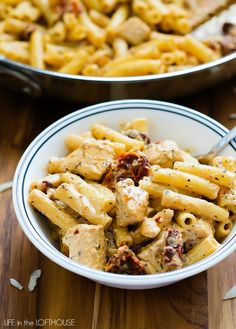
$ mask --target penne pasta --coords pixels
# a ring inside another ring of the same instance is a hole
[[[99,12],[100,12],[102,7],[101,6],[101,2],[98,0],[83,0],[83,2],[87,8],[94,9]]]
[[[128,8],[126,4],[123,4],[119,6],[114,13],[111,18],[108,26],[107,27],[107,33],[108,39],[112,40],[116,35],[118,31],[118,29],[126,20],[128,16]]]
[[[116,7],[119,3],[121,1],[117,0],[100,0],[101,2],[102,11],[107,14],[112,12]]]
[[[50,174],[60,173],[64,171],[63,166],[63,164],[64,158],[61,158],[53,157],[49,160],[48,165],[47,169]]]
[[[81,50],[77,52],[77,53],[70,61],[63,66],[61,67],[59,71],[62,73],[73,74],[77,74],[81,72],[86,62],[87,58],[87,53],[83,50]]]
[[[148,9],[148,3],[146,1],[142,0],[133,0],[132,4],[132,8],[135,13],[140,14],[141,14]]]
[[[152,180],[157,183],[161,183],[179,188],[204,196],[210,199],[216,199],[220,188],[215,184],[211,183],[207,180],[191,174],[186,173],[176,170],[165,168],[158,168],[152,167]]]
[[[63,233],[64,233],[73,226],[78,224],[78,220],[69,215],[58,208],[54,202],[48,198],[48,196],[41,191],[36,189],[34,189],[30,192],[29,197],[29,203],[34,206],[37,210],[45,216],[55,225],[61,229]]]
[[[147,1],[150,6],[151,7],[155,9],[156,11],[160,12],[160,13],[162,16],[170,14],[170,10],[168,6],[163,3],[162,1],[158,0],[149,0]]]
[[[108,227],[111,224],[112,218],[107,215],[108,214],[102,213],[97,213],[95,209],[86,197],[77,191],[77,190],[73,185],[65,183],[63,183],[56,189],[55,193],[55,197],[66,204],[76,212],[84,218],[88,220],[90,223],[100,225],[104,227]]]
[[[144,177],[143,179],[139,181],[139,186],[148,193],[150,198],[156,198],[160,199],[162,197],[162,193],[166,190],[169,189],[176,192],[178,191],[178,189],[174,187],[163,184],[160,184],[152,182],[151,177]]]
[[[0,54],[2,54],[12,60],[18,61],[25,64],[29,64],[30,60],[29,43],[24,41],[3,41],[1,42],[0,43]]]
[[[185,42],[183,48],[190,54],[196,57],[199,61],[204,63],[207,62],[217,59],[217,55],[212,50],[196,39],[195,39],[189,35],[187,37],[186,35]]]
[[[88,133],[80,135],[72,134],[71,134],[66,137],[65,142],[66,145],[70,151],[73,151],[80,147],[83,143],[92,139],[93,140],[92,134],[90,132]],[[108,140],[104,140],[100,143],[102,143],[102,145],[106,145],[112,148],[115,154],[118,156],[124,153],[126,149],[124,144],[123,143],[113,142]]]
[[[128,51],[128,45],[126,41],[123,39],[118,37],[113,40],[113,47],[115,54],[115,58],[123,57],[123,56],[127,55]]]
[[[103,203],[102,208],[100,203],[100,206],[101,208],[106,212],[110,212],[113,208],[115,205],[116,200],[115,195],[112,191],[103,185],[100,184],[93,181],[89,181],[89,184],[93,186],[97,191],[97,193],[102,201],[101,203]]]
[[[121,125],[122,132],[124,131],[131,130],[133,129],[145,134],[148,133],[148,123],[146,118],[139,117],[141,118],[136,118],[131,121]]]
[[[134,76],[152,74],[156,74],[161,73],[163,68],[161,64],[162,64],[160,60],[142,59],[130,59],[105,70],[104,76],[110,77],[129,76]]]
[[[175,218],[178,225],[183,228],[191,228],[196,222],[196,218],[193,214],[183,211],[181,211],[176,214]]]
[[[229,235],[230,232],[233,226],[233,225],[232,221],[231,221],[224,223],[225,222],[216,223],[215,228],[215,237],[220,240],[224,238]]]
[[[41,31],[37,30],[33,32],[30,39],[30,61],[31,65],[35,67],[40,69],[44,69],[45,68],[44,59],[44,46],[43,35]]]
[[[85,196],[93,206],[96,210],[98,212],[104,211],[106,212],[110,210],[115,204],[115,197],[113,193],[105,187],[103,187],[102,191],[97,189],[95,183],[90,184],[85,181],[80,177],[76,175],[68,173],[67,173],[60,175],[61,181],[61,183],[73,184],[75,186],[76,190]]]
[[[33,181],[30,186],[30,191],[34,189],[37,189],[41,191],[45,192],[50,188],[55,188],[59,186],[62,182],[62,175],[60,174],[53,174],[43,177],[42,179]]]
[[[175,162],[174,167],[174,169],[184,172],[199,176],[207,179],[210,181],[216,183],[214,184],[225,186],[231,188],[234,184],[234,182],[236,178],[236,175],[233,173],[224,169],[221,169],[216,167],[199,164],[192,164],[184,162]]]
[[[220,246],[220,244],[216,241],[212,235],[209,235],[208,237],[203,240],[191,250],[187,253],[186,258],[187,256],[187,265],[192,264],[201,260],[207,257],[217,250]]]
[[[224,209],[210,202],[196,198],[176,193],[169,190],[163,191],[161,203],[163,207],[166,207],[189,212],[201,217],[205,218],[209,220],[217,221],[222,222],[227,222],[229,217],[229,212]]]
[[[110,21],[110,19],[105,15],[93,9],[92,9],[89,11],[89,15],[93,22],[99,26],[103,28],[105,28],[109,25]]]
[[[141,149],[144,147],[144,143],[141,141],[129,138],[129,137],[122,134],[112,129],[100,124],[96,124],[91,127],[91,132],[93,136],[97,139],[101,139],[102,140],[106,139],[114,142],[123,143],[125,146],[127,151],[131,150],[132,149]]]
[[[104,30],[93,22],[90,18],[86,12],[82,12],[80,16],[81,23],[87,28],[87,35],[88,39],[91,43],[93,45],[98,48],[102,46],[105,42],[106,37],[105,30]]]

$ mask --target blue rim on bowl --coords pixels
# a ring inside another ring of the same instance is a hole
[[[77,263],[73,261],[64,255],[38,233],[31,221],[30,215],[27,210],[26,205],[27,200],[24,195],[24,191],[29,188],[25,184],[25,179],[29,166],[43,145],[54,135],[62,129],[73,123],[95,114],[113,111],[118,111],[143,109],[155,111],[161,111],[170,112],[190,119],[196,121],[212,130],[220,136],[224,136],[228,130],[216,121],[194,110],[181,106],[165,102],[145,100],[126,100],[124,101],[116,101],[90,106],[72,113],[55,122],[37,136],[24,153],[17,167],[14,178],[13,189],[13,202],[17,218],[23,230],[29,239],[40,251],[57,264],[71,271],[96,281],[104,282],[108,281],[107,285],[119,285],[124,283],[131,288],[135,286],[146,284],[148,286],[159,284],[166,284],[183,279],[203,271],[219,262],[229,255],[236,247],[236,235],[232,236],[220,249],[210,256],[197,263],[176,271],[142,276],[133,276],[108,273],[92,269]],[[236,152],[236,143],[233,142],[229,144]]]

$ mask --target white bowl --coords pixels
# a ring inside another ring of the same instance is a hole
[[[15,172],[13,190],[13,199],[16,215],[21,226],[25,233],[34,245],[45,255],[50,259],[61,266],[73,272],[103,284],[110,286],[129,289],[145,289],[164,286],[194,275],[216,265],[236,249],[236,225],[219,250],[202,261],[181,269],[166,273],[138,276],[124,275],[108,273],[92,269],[77,263],[62,254],[57,248],[51,237],[49,225],[28,203],[27,199],[30,182],[36,178],[43,177],[46,173],[46,165],[51,156],[64,156],[66,150],[64,146],[64,138],[69,133],[83,133],[94,123],[103,123],[113,128],[118,128],[120,123],[136,117],[147,117],[150,128],[150,137],[157,139],[173,139],[182,147],[193,150],[198,153],[207,152],[228,130],[219,123],[204,115],[188,108],[173,104],[163,102],[143,100],[126,100],[104,103],[88,107],[70,114],[55,122],[45,130],[32,142],[23,155]],[[222,154],[236,156],[236,143],[232,142]]]

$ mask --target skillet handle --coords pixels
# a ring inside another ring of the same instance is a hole
[[[19,92],[23,92],[23,93],[31,96],[37,98],[41,96],[42,96],[42,89],[40,85],[33,76],[26,72],[23,72],[23,69],[19,69],[15,63],[9,60],[2,56],[0,56],[0,83],[1,85],[9,88]]]

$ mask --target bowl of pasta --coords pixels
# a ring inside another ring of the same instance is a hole
[[[201,164],[192,154],[204,154],[227,132],[226,128],[212,119],[196,111],[177,105],[158,101],[138,100],[125,100],[98,104],[72,113],[55,122],[40,134],[29,146],[22,157],[15,172],[13,191],[13,199],[16,215],[21,226],[27,236],[40,251],[57,264],[75,273],[109,286],[131,289],[146,289],[170,284],[201,272],[221,261],[233,251],[236,245],[235,199],[236,142],[230,143],[224,151],[207,165]]]
[[[224,79],[232,77],[236,72],[236,44],[235,19],[236,5],[229,6],[232,0],[183,0],[129,0],[125,1],[107,0],[3,0],[0,4],[0,81],[3,85],[23,91],[36,97],[45,93],[53,96],[87,103],[128,98],[143,98],[166,99],[190,93],[212,85]],[[228,12],[220,16],[209,26],[203,26],[208,19],[226,7]]]

